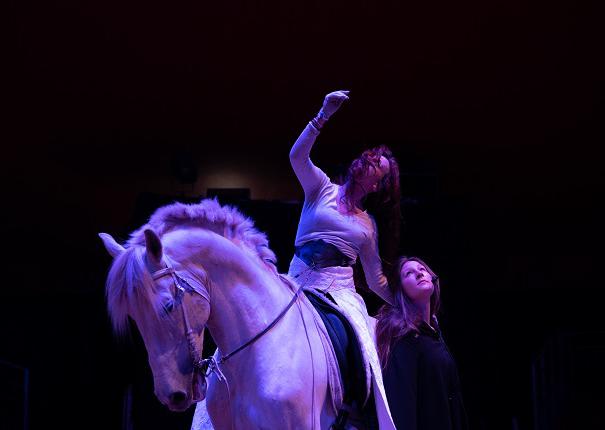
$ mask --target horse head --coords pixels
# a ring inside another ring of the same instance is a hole
[[[145,225],[133,233],[125,247],[119,244],[108,234],[99,234],[106,248],[114,259],[106,283],[108,308],[115,330],[119,333],[127,329],[128,317],[134,321],[143,338],[154,379],[155,393],[159,400],[172,410],[181,411],[205,396],[204,364],[201,356],[204,329],[207,323],[217,345],[230,349],[250,334],[244,329],[234,331],[234,327],[242,318],[241,312],[233,305],[249,298],[253,283],[267,285],[269,278],[276,277],[275,256],[269,248],[266,236],[255,229],[252,222],[233,208],[220,206],[215,200],[203,200],[200,204],[186,205],[179,203],[159,208]],[[211,321],[211,305],[220,309]],[[246,297],[240,301],[239,293]]]
[[[143,246],[135,245],[125,248],[120,245],[108,234],[99,234],[107,250],[114,259],[107,281],[106,291],[109,312],[117,332],[123,332],[127,327],[128,316],[134,321],[143,339],[154,378],[155,393],[160,401],[174,411],[183,411],[193,403],[202,400],[205,395],[205,380],[200,368],[204,328],[210,314],[210,298],[203,269],[184,264],[165,255],[162,241],[153,230],[147,228],[144,232],[145,242]]]

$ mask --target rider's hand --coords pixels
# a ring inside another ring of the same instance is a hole
[[[338,110],[344,101],[349,99],[348,94],[349,94],[349,90],[344,90],[340,91],[335,91],[330,93],[325,96],[324,102],[319,115],[322,119],[326,120],[330,118],[330,116]]]

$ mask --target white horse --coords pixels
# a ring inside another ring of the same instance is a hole
[[[220,206],[215,200],[203,200],[200,204],[188,205],[177,203],[158,209],[146,225],[134,232],[125,246],[120,245],[109,235],[100,233],[106,248],[114,258],[108,277],[106,288],[109,312],[117,333],[125,331],[129,316],[134,321],[143,338],[153,374],[155,393],[160,401],[174,411],[183,411],[206,396],[205,375],[209,373],[206,403],[209,415],[215,429],[328,429],[336,417],[335,405],[328,388],[328,355],[311,308],[299,288],[277,273],[274,254],[269,248],[266,236],[255,229],[252,222],[233,208]],[[219,352],[211,359],[201,360],[204,327],[209,330]]]

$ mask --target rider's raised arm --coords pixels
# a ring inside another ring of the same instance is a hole
[[[321,129],[325,123],[333,113],[337,111],[341,104],[348,99],[348,91],[336,91],[326,95],[323,105],[317,116],[309,122],[296,141],[290,151],[290,161],[294,171],[305,193],[306,199],[310,196],[318,189],[323,186],[327,178],[324,172],[313,164],[310,158],[310,152]]]

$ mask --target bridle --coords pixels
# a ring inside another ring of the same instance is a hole
[[[233,356],[258,340],[280,321],[296,301],[303,286],[302,284],[296,291],[290,302],[274,320],[267,327],[240,346],[229,353],[221,357],[217,362],[213,355],[206,359],[202,359],[199,349],[195,341],[194,332],[190,325],[187,311],[185,306],[181,306],[183,319],[193,367],[195,373],[199,373],[205,377],[207,377],[214,372],[220,381],[225,381],[225,377],[219,366],[224,363]],[[164,258],[166,267],[152,273],[151,275],[154,281],[166,276],[171,276],[173,280],[175,291],[174,301],[177,306],[180,304],[185,293],[194,294],[198,294],[210,304],[210,294],[205,286],[200,283],[199,289],[192,286],[184,279],[178,275],[168,259]],[[278,274],[279,278],[285,283],[292,287],[294,286],[292,282],[282,275]]]
[[[200,288],[196,288],[190,285],[186,280],[179,276],[168,260],[164,259],[166,267],[152,273],[151,276],[154,281],[166,276],[171,276],[175,287],[174,303],[178,306],[181,304],[185,293],[193,294],[197,294],[210,304],[210,295],[206,287],[200,283]],[[210,364],[207,359],[202,359],[198,346],[195,341],[194,332],[190,325],[186,307],[181,305],[182,315],[185,328],[185,332],[188,343],[189,351],[192,362],[194,373],[201,373],[205,378],[210,373],[208,370]]]

